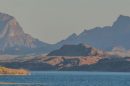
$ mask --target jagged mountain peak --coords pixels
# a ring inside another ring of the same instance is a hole
[[[128,16],[122,15],[118,15],[120,16],[116,19],[127,19],[125,20],[130,19],[130,17]]]
[[[128,38],[130,35],[130,17],[128,16],[120,15],[117,19],[113,24],[112,26],[98,27],[96,27],[92,29],[85,30],[79,34],[76,38],[69,40],[67,39],[71,39],[69,37],[63,41],[62,41],[58,44],[56,45],[64,46],[62,45],[69,44],[78,44],[80,43],[92,45],[94,47],[99,48],[97,49],[109,50],[114,49],[112,48],[120,46],[123,47],[127,49],[130,49],[130,45],[129,47],[130,42]]]
[[[115,22],[114,21],[113,27],[120,28],[124,29],[122,28],[126,28],[130,27],[130,17],[128,16],[120,15]]]
[[[13,54],[17,54],[22,53],[20,54],[31,53],[35,51],[33,50],[36,49],[37,51],[34,52],[36,52],[39,50],[37,49],[39,49],[43,50],[40,48],[43,48],[43,46],[48,46],[49,44],[42,42],[34,38],[30,35],[25,33],[22,28],[18,22],[14,17],[7,14],[1,13],[0,14],[0,53]]]
[[[10,20],[11,19],[15,18],[14,17],[10,15],[3,13],[0,12],[0,20],[5,21],[5,22]]]

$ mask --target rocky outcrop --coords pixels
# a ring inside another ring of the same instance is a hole
[[[56,70],[61,71],[103,71],[120,72],[130,72],[130,57],[126,57],[112,56],[107,56],[103,57],[105,56],[100,54],[99,55],[91,56],[74,57],[62,56],[52,56],[54,57],[50,56],[51,57],[47,56],[35,56],[29,59],[23,58],[25,59],[19,58],[20,59],[16,58],[8,61],[6,60],[0,61],[0,65],[3,66],[10,68],[19,69],[17,68],[22,68],[35,71],[37,70],[38,71],[52,71]]]
[[[7,67],[16,68],[24,68],[30,70],[60,70],[65,68],[78,67],[82,66],[83,65],[90,65],[95,64],[102,59],[103,59],[104,55],[105,54],[100,53],[98,50],[87,45],[88,46],[81,44],[79,45],[74,45],[73,48],[76,47],[78,50],[81,46],[80,52],[83,52],[85,53],[82,55],[80,53],[80,56],[74,56],[75,54],[72,56],[71,51],[70,52],[71,55],[70,56],[66,56],[70,54],[68,54],[64,56],[43,56],[45,55],[34,56],[30,57],[32,56],[22,57],[17,57],[10,59],[9,60],[7,56],[7,59],[1,59],[0,61],[0,65]],[[67,49],[71,50],[72,46],[70,47],[67,46],[67,48],[60,49],[62,50]],[[85,52],[84,51],[86,48],[87,50]],[[77,51],[74,53],[78,53]]]

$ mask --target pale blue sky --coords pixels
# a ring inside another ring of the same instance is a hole
[[[0,12],[8,13],[9,14],[15,17],[20,24],[23,28],[25,32],[31,34],[33,37],[38,38],[43,41],[51,43],[55,43],[62,39],[66,38],[69,35],[73,33],[77,33],[78,34],[84,30],[85,29],[90,29],[97,26],[103,26],[110,25],[115,21],[117,17],[121,14],[125,15],[130,16],[130,0],[0,0]]]

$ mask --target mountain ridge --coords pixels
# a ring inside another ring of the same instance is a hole
[[[76,44],[87,44],[92,46],[98,49],[105,50],[111,50],[115,47],[122,47],[128,49],[130,49],[130,45],[129,47],[130,42],[128,38],[130,33],[130,17],[128,16],[126,16],[120,15],[115,22],[114,21],[112,26],[98,27],[96,27],[92,29],[88,30],[84,30],[83,32],[78,35],[74,33],[67,38],[63,40],[58,42],[55,44],[51,44],[43,42],[39,40],[24,32],[22,28],[14,17],[7,14],[1,13],[0,14],[0,54],[25,54],[36,53],[40,54],[48,53],[51,51],[58,49],[67,44],[75,45]]]
[[[115,47],[123,47],[127,49],[130,49],[130,46],[128,45],[130,42],[130,41],[127,41],[130,33],[130,17],[128,16],[126,16],[120,15],[117,19],[113,24],[112,26],[99,27],[95,27],[95,28],[89,30],[85,30],[81,33],[79,35],[78,34],[76,38],[71,40],[71,41],[67,39],[71,39],[69,37],[62,41],[57,43],[56,45],[57,45],[60,46],[58,45],[63,46],[65,44],[78,44],[82,43],[84,44],[88,44],[95,47],[96,48],[98,48],[104,50],[111,50]],[[127,43],[125,42],[126,40],[127,42]]]

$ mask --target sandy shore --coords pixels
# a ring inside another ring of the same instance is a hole
[[[30,71],[23,69],[16,69],[8,68],[0,66],[0,75],[29,75],[30,73]]]
[[[13,84],[17,84],[13,82],[0,82],[0,85],[6,85]]]

